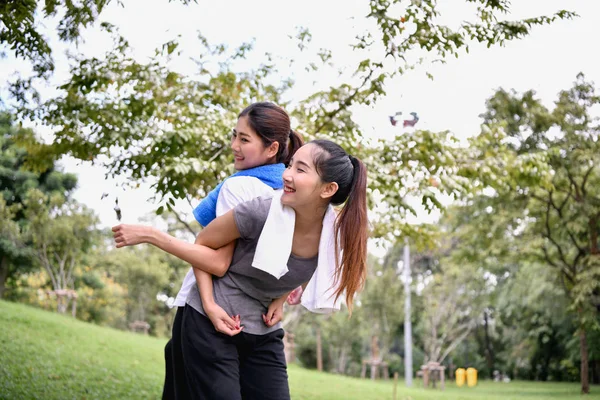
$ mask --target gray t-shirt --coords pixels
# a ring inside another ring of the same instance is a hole
[[[302,284],[309,281],[317,266],[318,256],[307,258],[301,258],[291,254],[287,264],[288,272],[279,279],[261,270],[255,268],[251,266],[257,243],[267,218],[272,199],[259,197],[248,202],[240,204],[233,209],[234,217],[240,236],[237,242],[230,267],[226,274],[221,278],[213,277],[213,284],[215,301],[220,306],[230,315],[240,315],[242,324],[246,333],[261,335],[274,331],[282,327],[278,324],[269,328],[263,323],[262,316],[267,310],[272,301]],[[187,302],[192,308],[205,315],[197,286],[188,295]]]

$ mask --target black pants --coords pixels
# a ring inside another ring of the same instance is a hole
[[[164,400],[174,400],[191,399],[185,376],[185,372],[183,360],[183,354],[181,342],[182,326],[184,307],[178,307],[174,320],[172,330],[172,337],[167,343],[165,347],[165,379],[162,398]]]
[[[243,332],[233,337],[217,332],[209,319],[186,304],[183,314],[181,340],[187,384],[193,399],[254,400],[285,400],[290,399],[286,364],[282,339],[285,334],[282,329],[263,335],[254,335]]]

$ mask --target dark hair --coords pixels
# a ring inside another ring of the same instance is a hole
[[[319,147],[313,156],[316,170],[323,182],[335,182],[338,186],[338,190],[330,200],[333,205],[345,204],[336,219],[335,234],[336,256],[336,267],[335,282],[339,284],[334,294],[336,301],[345,292],[345,298],[349,311],[352,312],[352,303],[355,293],[363,287],[366,278],[367,266],[367,249],[368,227],[366,193],[367,171],[361,160],[351,156],[338,145],[328,140],[316,140],[309,142]],[[343,251],[341,262],[338,257],[341,249]]]
[[[266,148],[274,142],[279,142],[279,148],[276,157],[276,162],[283,163],[287,165],[293,155],[304,143],[300,135],[291,129],[289,116],[284,109],[270,102],[256,102],[247,107],[239,114],[238,118],[247,117],[250,126],[261,138]]]

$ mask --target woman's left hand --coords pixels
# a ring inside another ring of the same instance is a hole
[[[272,327],[283,319],[283,302],[275,300],[269,305],[267,313],[262,315],[264,323],[269,327]]]
[[[299,287],[295,289],[288,295],[287,300],[288,304],[291,305],[297,305],[301,303],[301,299],[303,292],[303,288],[304,287],[300,286]]]
[[[116,246],[118,248],[135,245],[148,242],[151,236],[152,228],[146,226],[138,225],[120,224],[112,228],[114,240],[115,240]]]

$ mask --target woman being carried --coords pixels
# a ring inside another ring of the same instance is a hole
[[[267,197],[272,196],[275,189],[282,189],[282,174],[292,155],[302,144],[302,139],[297,133],[291,130],[289,116],[282,108],[272,103],[260,102],[249,106],[239,114],[237,124],[232,133],[231,146],[234,157],[234,167],[238,172],[219,184],[194,210],[194,215],[201,226],[206,226],[218,215],[222,215],[238,204],[260,196]],[[193,267],[189,269],[174,304],[178,307],[173,325],[172,336],[165,347],[166,371],[163,398],[168,399],[189,397],[184,375],[181,342],[181,321],[186,300],[190,290],[197,285]],[[211,291],[205,291],[207,305],[212,298],[212,282],[210,273],[218,274],[229,266],[235,243],[231,243],[216,251],[210,250],[205,258],[198,260],[198,266],[209,273],[196,270],[199,281],[210,287]],[[178,240],[151,227],[136,225],[119,225],[113,229],[118,248],[154,240]],[[239,321],[233,318],[212,302],[214,307],[206,306],[206,312],[218,331],[231,335],[239,332]],[[282,305],[280,310],[273,310],[271,319],[274,325],[282,311]]]

